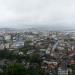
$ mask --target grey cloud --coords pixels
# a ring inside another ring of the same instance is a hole
[[[50,24],[48,25],[55,24],[53,25],[58,24],[62,24],[60,23],[64,24],[63,23],[67,25],[69,24],[70,25],[75,24],[75,0],[0,0],[0,22],[8,22],[6,23],[11,22],[17,23],[18,21],[18,23],[33,24]]]

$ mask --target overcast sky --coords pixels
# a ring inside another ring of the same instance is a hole
[[[39,25],[37,24],[42,25],[52,25],[57,26],[59,24],[61,26],[75,27],[75,0],[0,0],[0,27],[14,27],[12,26],[17,27],[24,27],[28,25]],[[19,24],[23,24],[22,26]],[[13,26],[10,25],[13,24]]]

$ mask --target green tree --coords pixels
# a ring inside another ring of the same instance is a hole
[[[30,56],[30,62],[32,63],[36,63],[40,64],[41,61],[39,55],[40,54],[34,53]]]
[[[26,71],[23,65],[19,64],[11,64],[13,65],[8,65],[4,71],[3,75],[25,75],[26,73]]]
[[[72,65],[70,66],[72,70],[72,75],[75,75],[75,65]]]
[[[4,70],[3,74],[1,75],[44,75],[44,73],[39,69],[37,68],[35,71],[32,67],[32,70],[31,68],[27,69],[24,67],[24,65],[16,63],[17,64],[12,64],[7,66]]]

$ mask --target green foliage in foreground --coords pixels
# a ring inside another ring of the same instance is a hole
[[[4,72],[0,75],[45,75],[38,69],[35,70],[31,69],[27,69],[23,66],[25,65],[19,64],[11,64],[13,65],[8,65],[4,70]]]
[[[72,75],[75,75],[75,65],[72,65],[70,66],[72,70]]]

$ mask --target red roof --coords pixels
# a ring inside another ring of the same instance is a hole
[[[73,60],[69,63],[71,64],[75,64],[75,61]]]
[[[75,55],[75,51],[70,51],[69,50],[68,55],[71,56]]]

